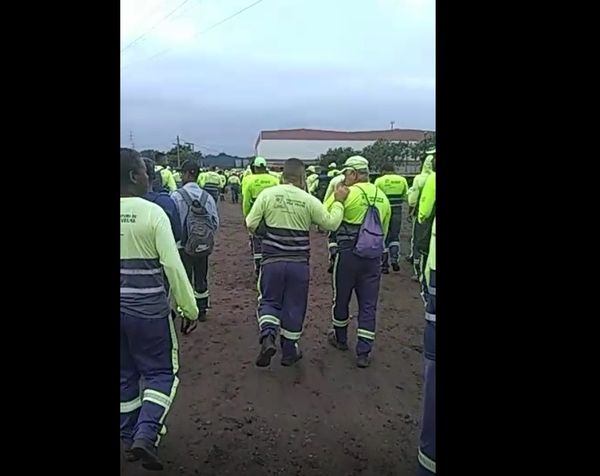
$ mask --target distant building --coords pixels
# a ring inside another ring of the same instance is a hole
[[[225,153],[221,153],[217,155],[208,155],[202,158],[202,166],[205,167],[216,166],[222,169],[234,168],[243,168],[247,166],[249,162],[250,158],[246,157],[231,156]]]
[[[426,138],[432,132],[428,131],[401,129],[394,129],[374,131],[335,131],[308,129],[290,129],[286,130],[275,130],[261,131],[257,139],[255,146],[256,155],[264,156],[271,165],[278,165],[292,157],[298,158],[307,163],[314,163],[318,161],[320,156],[330,149],[340,147],[344,148],[350,147],[356,150],[360,150],[380,139],[413,143],[419,142]]]

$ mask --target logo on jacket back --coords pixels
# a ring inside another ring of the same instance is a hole
[[[273,207],[275,209],[282,209],[286,208],[286,207],[283,195],[277,195],[275,198],[275,203]]]
[[[120,217],[121,223],[135,223],[137,218],[137,215],[134,213],[123,213],[125,214],[121,214]]]

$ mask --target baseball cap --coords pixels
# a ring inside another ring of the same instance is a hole
[[[369,163],[367,159],[361,156],[357,155],[351,157],[346,160],[341,171],[343,174],[347,170],[353,169],[354,170],[368,170]]]
[[[335,162],[333,162],[328,165],[329,168],[333,168],[337,167],[337,166]]]
[[[315,172],[316,170],[314,166],[310,165],[312,166],[307,167],[307,171],[310,172],[316,173]]]
[[[256,157],[253,164],[258,167],[266,167],[267,165],[267,164],[266,160],[262,157],[258,156],[259,157]]]

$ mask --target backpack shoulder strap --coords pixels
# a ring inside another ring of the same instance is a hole
[[[207,204],[209,193],[204,190],[202,190],[202,193],[199,201],[201,206],[204,208],[206,208],[206,202]]]
[[[367,205],[370,206],[371,206],[370,202],[366,193],[362,188],[357,185],[355,186],[360,190],[367,202]],[[376,193],[377,195],[377,192]]]
[[[188,207],[191,207],[192,203],[192,198],[188,192],[182,187],[176,191],[179,192],[182,196]]]

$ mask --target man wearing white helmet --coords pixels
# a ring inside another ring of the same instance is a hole
[[[329,164],[328,169],[329,169],[327,175],[330,177],[334,177],[340,174],[340,172],[341,171],[337,170],[337,166],[335,162],[333,162]]]
[[[362,156],[354,156],[347,159],[342,170],[345,185],[350,189],[344,204],[344,214],[341,224],[336,232],[338,248],[333,269],[333,296],[332,319],[333,329],[329,335],[328,340],[331,345],[340,350],[348,350],[348,342],[347,329],[349,321],[349,306],[352,294],[356,294],[359,309],[358,318],[356,354],[358,367],[363,368],[370,366],[370,355],[375,337],[376,319],[376,312],[381,274],[381,260],[384,252],[385,238],[388,232],[391,215],[390,203],[385,194],[369,181],[369,161]],[[327,210],[335,204],[331,196],[324,203]]]
[[[315,195],[317,189],[318,183],[318,175],[314,166],[312,165],[307,168],[307,173],[306,182],[307,190],[311,195]]]

